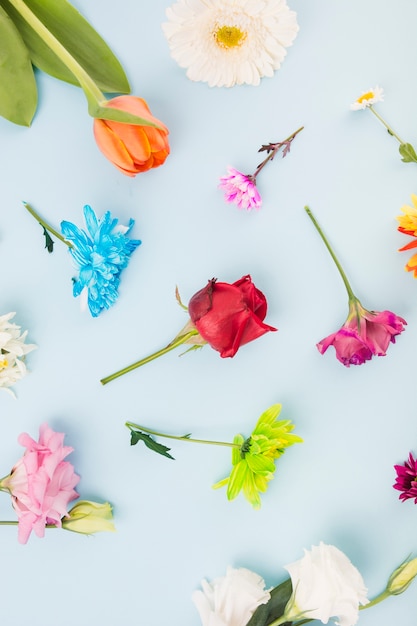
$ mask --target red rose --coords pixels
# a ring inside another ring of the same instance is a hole
[[[188,307],[184,307],[177,293],[177,298],[183,308],[188,308],[190,317],[186,325],[166,347],[100,380],[103,385],[167,353],[181,345],[190,345],[189,351],[208,343],[212,348],[219,352],[221,357],[233,357],[241,346],[261,336],[269,331],[276,331],[276,328],[263,323],[267,310],[267,303],[264,294],[256,288],[249,274],[234,283],[219,283],[214,279],[210,280],[206,286],[195,294],[191,299]]]
[[[255,287],[250,276],[246,275],[232,284],[218,282],[214,279],[210,280],[207,285],[193,296],[189,303],[188,308],[191,320],[201,336],[211,347],[219,352],[221,357],[233,357],[241,346],[259,337],[269,331],[276,331],[277,329],[263,323],[267,310],[267,303],[264,294]]]

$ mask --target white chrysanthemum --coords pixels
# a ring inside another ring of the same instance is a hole
[[[37,347],[35,344],[26,344],[25,341],[27,335],[27,331],[21,333],[19,325],[9,322],[14,317],[15,313],[11,312],[0,317],[0,387],[5,389],[14,396],[13,392],[9,388],[26,375],[26,367],[24,361],[25,355]]]
[[[375,88],[370,88],[367,92],[363,92],[359,98],[355,102],[351,104],[350,108],[354,111],[364,109],[375,103],[383,101],[383,89],[378,86],[374,87]]]
[[[180,66],[187,69],[187,75],[191,80],[208,82],[209,86],[230,87],[236,84],[245,84],[258,85],[262,76],[271,77],[280,66],[287,52],[286,48],[292,44],[299,29],[296,18],[296,13],[288,8],[285,0],[180,0],[165,11],[169,21],[161,26],[169,44],[172,56]]]

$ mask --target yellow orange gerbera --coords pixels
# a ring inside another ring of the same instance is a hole
[[[416,248],[417,246],[417,195],[413,194],[412,193],[411,198],[413,206],[405,205],[401,208],[404,214],[396,217],[399,223],[398,230],[403,233],[416,238],[398,250],[400,251],[404,251]],[[414,273],[414,277],[417,277],[417,254],[414,254],[409,260],[405,267],[406,271],[411,271]]]

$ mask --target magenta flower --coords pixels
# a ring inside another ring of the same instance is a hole
[[[313,223],[334,261],[347,290],[349,302],[349,314],[344,324],[339,330],[320,341],[316,346],[323,355],[330,345],[334,346],[338,360],[347,367],[351,365],[361,365],[375,356],[385,356],[390,343],[395,343],[395,337],[402,332],[407,322],[402,318],[387,310],[380,312],[365,309],[353,292],[345,273],[328,241],[308,206],[305,209]]]
[[[398,498],[403,501],[414,498],[414,503],[417,504],[417,459],[414,458],[412,453],[410,452],[408,461],[405,461],[403,465],[395,465],[394,468],[397,473],[396,481],[393,487],[402,492]]]
[[[324,354],[330,345],[334,346],[337,359],[346,366],[362,364],[374,356],[385,356],[390,342],[395,343],[395,336],[402,332],[406,323],[404,319],[387,310],[382,312],[369,311],[363,307],[357,298],[350,300],[348,317],[342,328],[319,342],[317,347],[321,354]]]
[[[229,166],[227,169],[227,175],[221,177],[219,187],[225,194],[225,200],[230,203],[235,203],[239,209],[246,209],[248,212],[254,209],[258,210],[262,204],[262,199],[256,185],[256,178],[268,161],[272,160],[279,150],[283,148],[282,156],[284,157],[289,153],[292,142],[296,136],[304,127],[301,127],[286,139],[282,142],[272,143],[262,145],[258,152],[267,152],[267,156],[257,167],[256,171],[252,175],[247,175]]]
[[[12,503],[18,517],[18,541],[23,544],[27,542],[32,530],[39,537],[44,537],[46,523],[61,527],[61,519],[68,514],[68,503],[80,496],[74,489],[81,478],[74,472],[72,464],[63,460],[74,449],[63,445],[64,434],[55,432],[45,423],[39,428],[39,442],[34,441],[27,433],[22,433],[18,438],[18,442],[26,448],[24,455],[14,466],[9,476],[0,481],[0,489],[9,492],[12,497]]]
[[[237,205],[239,209],[245,209],[249,211],[253,209],[260,209],[262,202],[262,200],[256,186],[255,181],[252,176],[248,176],[229,166],[227,169],[228,174],[220,178],[220,182],[219,186],[224,192],[226,201]]]

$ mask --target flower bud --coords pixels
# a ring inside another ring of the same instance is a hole
[[[388,581],[386,591],[392,595],[398,595],[402,593],[406,590],[417,575],[417,558],[405,561],[397,568],[394,571],[391,575]]]
[[[112,508],[108,502],[102,504],[89,501],[79,501],[68,513],[68,515],[62,519],[62,528],[75,532],[89,535],[101,531],[116,531],[113,523]]]

